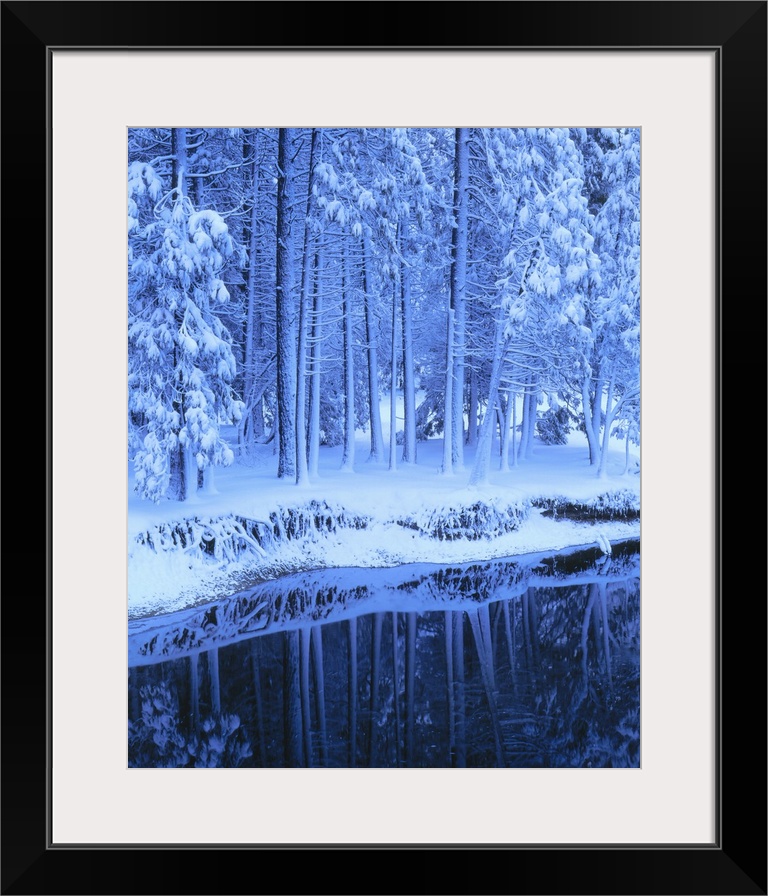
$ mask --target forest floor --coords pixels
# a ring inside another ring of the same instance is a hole
[[[303,487],[276,478],[277,458],[272,445],[260,446],[256,455],[215,471],[215,493],[198,495],[190,502],[163,501],[157,505],[137,497],[133,491],[133,470],[128,468],[128,613],[132,618],[173,611],[224,597],[252,583],[303,569],[393,566],[411,562],[454,563],[598,544],[610,549],[607,542],[640,536],[640,477],[637,452],[630,454],[629,472],[625,472],[625,445],[618,441],[610,454],[606,477],[600,478],[589,464],[586,437],[573,432],[567,445],[547,446],[536,440],[530,457],[508,471],[492,470],[487,485],[469,488],[474,450],[465,448],[464,471],[448,477],[441,474],[442,438],[418,443],[417,463],[389,469],[387,460],[377,464],[367,460],[371,446],[362,432],[357,442],[354,472],[341,471],[341,447],[322,448],[317,480]],[[271,544],[266,551],[254,544],[250,549],[227,550],[224,533],[231,535],[233,520],[269,521],[271,514],[320,506],[329,526]],[[209,531],[219,536],[215,556],[202,551],[196,534],[194,544],[173,543],[161,535],[182,523],[192,532]],[[466,536],[437,537],[434,522],[466,518],[466,509],[480,506],[491,509],[490,517],[469,520]],[[574,512],[551,515],[551,498],[587,508],[590,519],[582,520]],[[524,508],[518,527],[511,532],[494,524]],[[634,507],[628,519],[617,513],[591,513],[596,505],[604,507]]]

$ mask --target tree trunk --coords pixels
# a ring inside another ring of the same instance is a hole
[[[495,693],[496,689],[494,666],[493,661],[493,645],[491,631],[489,609],[489,605],[485,603],[478,607],[476,611],[488,662],[488,674],[492,689]]]
[[[531,639],[531,632],[529,606],[529,594],[528,590],[521,596],[522,614],[522,625],[527,665],[529,672],[533,675],[533,653]]]
[[[503,335],[503,321],[500,313],[496,323],[495,346],[489,390],[488,403],[483,417],[475,460],[469,483],[472,486],[487,484],[490,471],[496,402],[501,378],[503,357],[508,341]]]
[[[510,447],[511,465],[516,468],[517,464],[517,393],[511,391],[510,395],[511,403],[511,442]]]
[[[184,469],[185,496],[184,500],[188,502],[194,499],[197,493],[198,473],[198,467],[197,462],[190,448],[186,446],[183,451]]]
[[[304,759],[306,767],[313,767],[313,754],[311,728],[311,699],[310,676],[311,667],[310,658],[310,642],[311,630],[306,627],[300,630],[300,680],[302,727],[302,735],[304,750]]]
[[[376,767],[377,760],[378,739],[377,735],[376,714],[378,710],[378,700],[380,677],[380,666],[381,638],[383,619],[383,613],[378,612],[374,614],[372,624],[370,701],[369,708],[368,733],[369,767]]]
[[[218,491],[215,484],[215,467],[209,463],[203,471],[203,481],[202,492],[207,495],[217,495]]]
[[[454,325],[455,313],[453,307],[449,307],[448,314],[446,349],[446,381],[444,397],[443,456],[442,469],[443,475],[454,475],[454,465],[453,461],[454,453],[452,444],[453,438],[453,405],[454,391],[453,387],[454,365]]]
[[[403,462],[409,464],[416,464],[416,429],[415,406],[415,378],[412,321],[411,288],[410,270],[407,265],[401,265],[402,303],[403,351],[403,385],[404,407],[404,431]]]
[[[398,314],[397,287],[393,282],[392,315],[392,344],[391,367],[390,424],[390,447],[389,470],[396,471],[397,467],[397,382],[398,360]]]
[[[470,128],[455,128],[455,138],[454,209],[456,226],[453,230],[451,276],[450,281],[451,303],[455,313],[454,328],[454,355],[452,417],[452,454],[453,468],[456,473],[463,467],[464,425],[464,384],[466,309],[465,293],[466,289],[468,242],[469,164],[469,148]]]
[[[479,401],[479,390],[477,373],[473,366],[469,372],[469,405],[468,420],[467,445],[473,447],[477,445],[478,433]]]
[[[630,444],[630,424],[631,423],[627,422],[627,426],[625,442],[625,462],[623,471],[623,475],[627,475],[629,471],[629,460],[630,452],[629,448]]]
[[[510,600],[503,600],[502,604],[504,619],[505,632],[508,650],[508,655],[510,667],[510,674],[513,684],[513,688],[516,684],[516,665],[514,635],[514,619],[510,621]]]
[[[200,728],[199,697],[199,668],[198,664],[199,658],[198,654],[190,654],[189,659],[190,691],[190,730],[193,735],[198,735]]]
[[[510,434],[511,428],[511,421],[513,416],[514,394],[508,389],[506,393],[505,412],[503,419],[503,427],[501,440],[500,461],[500,471],[505,472],[509,471]]]
[[[267,764],[264,729],[264,721],[263,702],[261,686],[261,677],[258,638],[252,638],[251,643],[250,656],[254,689],[255,711],[256,709],[255,717],[259,747],[259,753],[260,767],[265,768]]]
[[[529,403],[530,421],[527,434],[526,459],[531,457],[533,449],[537,418],[538,396],[538,378],[531,374],[531,393],[529,397]]]
[[[311,629],[312,635],[312,651],[314,659],[316,711],[318,723],[318,733],[320,760],[322,766],[328,767],[328,749],[324,681],[324,668],[322,634],[322,627],[315,626]]]
[[[172,152],[172,188],[178,191],[178,195],[183,196],[186,192],[187,153],[186,148],[186,128],[173,128],[171,132]],[[185,501],[188,496],[186,451],[180,441],[171,452],[170,463],[170,478],[168,494],[172,500]],[[183,399],[178,397],[173,399],[172,406],[183,426],[185,418],[185,409]],[[174,311],[174,330],[178,333],[182,325],[183,308],[177,307]],[[178,363],[178,349],[174,344],[173,355],[174,371]]]
[[[505,767],[502,739],[492,672],[490,661],[490,642],[486,643],[476,609],[467,611],[471,626],[477,653],[490,716],[495,747],[497,767]]]
[[[523,392],[521,433],[517,453],[518,463],[525,460],[527,451],[528,441],[528,436],[530,425],[530,413],[529,392],[530,376],[525,376],[525,386]]]
[[[365,317],[368,370],[369,402],[370,408],[369,413],[371,437],[371,449],[369,458],[371,462],[378,463],[382,461],[384,454],[383,437],[378,379],[378,362],[377,339],[372,298],[370,291],[369,273],[370,269],[370,247],[366,236],[362,241],[363,254],[364,313]]]
[[[538,667],[540,660],[539,621],[539,617],[536,588],[528,587],[528,607],[532,654],[534,662]]]
[[[278,135],[276,286],[277,360],[277,406],[279,439],[278,450],[278,477],[294,479],[296,475],[296,444],[295,415],[297,391],[296,375],[297,369],[297,357],[294,282],[293,239],[294,169],[293,154],[294,129],[280,127]]]
[[[455,704],[453,662],[453,619],[454,613],[450,611],[444,611],[444,624],[446,659],[446,695],[448,731],[448,761],[451,766],[455,766],[456,754]]]
[[[414,767],[415,747],[415,676],[416,654],[416,613],[411,611],[406,614],[406,624],[405,689],[406,711],[405,742],[405,763],[407,767]]]
[[[296,483],[301,486],[309,484],[307,449],[306,405],[307,351],[310,291],[312,287],[311,242],[309,225],[305,222],[302,261],[302,285],[299,303],[299,326],[298,343],[296,421],[295,425],[296,439]],[[310,155],[305,218],[308,223],[311,207],[315,151],[317,140],[317,129],[313,128],[311,135]]]
[[[222,712],[221,705],[221,696],[219,670],[219,663],[218,648],[214,648],[207,652],[207,656],[209,671],[211,702],[211,711],[214,718],[220,717]]]
[[[357,655],[357,617],[351,617],[348,622],[348,728],[349,734],[348,767],[352,768],[357,765],[357,704],[358,682]]]
[[[598,477],[602,479],[607,478],[607,466],[609,450],[610,435],[615,415],[616,409],[613,405],[614,386],[614,380],[612,377],[608,386],[606,401],[606,417],[603,432],[603,436],[598,473]]]
[[[589,450],[590,466],[597,466],[599,459],[599,442],[595,431],[589,387],[589,377],[584,377],[581,384],[582,390],[582,411]]]
[[[607,591],[605,581],[600,581],[597,585],[601,611],[601,615],[603,639],[603,650],[606,672],[609,688],[612,688],[613,683],[612,678],[612,670],[610,650],[610,636],[607,603]]]
[[[252,206],[250,219],[247,287],[247,303],[243,371],[243,397],[245,408],[238,426],[238,435],[241,446],[247,453],[251,452],[255,444],[255,436],[260,435],[263,427],[263,417],[261,413],[261,399],[257,402],[254,394],[255,376],[255,358],[256,298],[258,233],[259,211],[258,206],[259,184],[259,169],[256,157],[255,130],[254,131],[254,158],[252,164]]]
[[[304,751],[302,747],[302,718],[301,695],[299,676],[300,659],[299,642],[299,633],[295,631],[283,632],[283,705],[284,741],[284,756],[285,766],[291,768],[304,767]]]
[[[393,698],[395,722],[395,763],[396,767],[402,766],[401,735],[401,725],[399,675],[399,635],[398,612],[392,612],[392,642],[393,664]]]
[[[343,351],[344,355],[343,370],[345,405],[344,443],[341,470],[345,472],[354,472],[355,444],[355,420],[354,397],[355,388],[354,375],[354,351],[352,317],[352,305],[349,284],[346,277],[345,252],[342,245],[341,254],[341,279],[342,301],[343,341]]]
[[[314,287],[314,296],[312,326],[311,355],[310,417],[309,430],[309,447],[308,470],[310,477],[314,478],[318,477],[320,440],[320,395],[321,373],[321,333],[323,304],[322,299],[322,288],[321,253],[319,248],[315,260],[316,279]]]
[[[589,628],[597,595],[597,587],[595,583],[588,586],[588,597],[582,621],[581,637],[582,663],[582,673],[584,678],[585,686],[588,681],[588,672]]]
[[[459,611],[454,614],[453,635],[454,660],[456,727],[456,743],[455,766],[462,768],[466,767],[466,742],[464,660],[463,611]]]

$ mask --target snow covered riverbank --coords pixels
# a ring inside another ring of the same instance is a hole
[[[606,478],[599,479],[587,461],[586,444],[577,433],[566,446],[537,445],[531,457],[508,472],[493,472],[488,486],[468,488],[466,476],[444,476],[439,472],[441,440],[420,443],[417,464],[387,470],[386,465],[358,462],[354,474],[340,470],[340,449],[325,448],[318,481],[303,488],[276,479],[271,446],[264,446],[257,458],[216,471],[215,493],[199,494],[193,502],[151,504],[132,495],[129,470],[128,545],[128,618],[171,612],[227,596],[252,583],[301,570],[334,567],[385,567],[414,562],[451,563],[499,558],[640,537],[638,474],[624,472],[624,450],[617,449]],[[358,457],[365,458],[365,441],[360,440]]]

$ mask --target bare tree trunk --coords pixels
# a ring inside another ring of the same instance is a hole
[[[479,403],[479,392],[477,371],[473,367],[469,369],[469,403],[468,420],[467,445],[473,447],[477,445],[478,431]]]
[[[214,717],[221,717],[221,699],[219,669],[219,665],[218,648],[214,648],[207,652],[207,657],[209,670],[211,701],[211,710]]]
[[[505,472],[509,472],[509,461],[510,439],[511,422],[513,414],[514,396],[510,390],[506,390],[505,413],[503,419],[503,428],[501,440],[500,461],[500,471]]]
[[[291,768],[304,767],[304,753],[302,741],[302,715],[299,673],[300,660],[299,635],[297,631],[283,632],[283,694],[284,750],[285,766]]]
[[[530,382],[530,376],[526,376],[525,381],[525,385],[523,393],[521,434],[518,447],[517,456],[518,463],[525,460],[527,452],[528,442],[528,436],[531,423],[530,410],[530,396],[529,392]]]
[[[367,237],[363,237],[363,267],[364,305],[368,370],[369,399],[370,409],[371,450],[369,460],[376,463],[383,461],[384,452],[379,390],[378,383],[378,356],[377,341],[372,298],[370,294],[369,272],[370,268],[370,248]]]
[[[538,600],[536,589],[532,587],[528,587],[528,601],[529,621],[531,632],[531,640],[532,652],[534,663],[538,666],[540,659],[539,620]]]
[[[449,306],[448,315],[446,350],[446,382],[444,398],[443,454],[442,471],[443,475],[454,475],[454,464],[453,460],[454,454],[452,442],[453,438],[453,407],[454,391],[453,387],[454,365],[454,341],[455,337],[454,328],[455,313],[453,308]]]
[[[128,689],[129,695],[129,719],[136,722],[141,716],[141,704],[139,691],[140,689],[140,671],[138,667],[129,669]]]
[[[522,614],[522,625],[525,644],[525,649],[527,665],[530,673],[533,674],[533,651],[531,641],[530,614],[529,613],[529,592],[527,591],[521,596]]]
[[[349,287],[346,276],[345,257],[345,252],[342,244],[341,253],[341,279],[344,357],[343,371],[345,400],[344,444],[341,471],[346,472],[354,472],[355,445],[354,368],[352,314],[352,305]]]
[[[536,427],[538,398],[538,379],[533,374],[531,377],[531,393],[529,397],[530,407],[530,423],[528,429],[525,455],[527,459],[531,456],[534,444],[534,439]]]
[[[314,659],[315,683],[316,711],[318,722],[318,735],[320,751],[320,761],[322,766],[328,767],[328,750],[324,682],[324,670],[322,636],[322,629],[319,625],[311,628],[312,636],[312,651]]]
[[[302,726],[305,765],[310,768],[313,764],[313,753],[311,729],[310,650],[310,640],[311,630],[306,627],[300,630],[300,679]]]
[[[371,668],[370,698],[368,731],[369,767],[376,767],[378,743],[376,720],[376,714],[378,710],[378,701],[380,677],[381,636],[383,620],[383,613],[376,612],[372,622]]]
[[[416,464],[416,428],[415,405],[415,376],[412,322],[411,283],[410,270],[407,265],[401,265],[402,302],[403,354],[404,431],[403,462],[409,464]]]
[[[258,202],[260,181],[255,138],[256,132],[254,128],[254,158],[252,164],[252,204],[250,220],[247,289],[247,304],[243,372],[243,399],[245,403],[245,409],[238,426],[238,436],[241,447],[248,453],[252,451],[256,438],[263,433],[263,416],[261,408],[262,401],[260,395],[257,403],[254,392],[255,380],[256,300],[258,233],[259,211]]]
[[[513,467],[517,466],[517,446],[516,442],[517,420],[517,394],[513,392],[510,395],[512,404],[511,413],[512,422],[511,425],[511,453],[512,465]]]
[[[292,230],[294,219],[294,169],[293,154],[294,129],[280,128],[278,132],[276,288],[277,352],[277,408],[279,441],[278,446],[278,477],[296,479],[296,443],[295,416],[297,393],[296,373],[297,369],[297,358],[294,283],[293,237]]]
[[[455,312],[454,329],[455,346],[454,351],[452,414],[452,451],[453,469],[457,472],[463,467],[464,425],[464,378],[466,330],[466,302],[465,298],[467,270],[468,238],[469,170],[469,150],[470,128],[455,128],[455,141],[454,206],[456,226],[453,231],[451,277],[450,281],[452,306]]]
[[[446,653],[446,685],[448,736],[448,752],[450,765],[455,766],[456,749],[455,706],[453,660],[453,611],[444,611],[444,620],[445,645]]]
[[[510,618],[509,606],[510,601],[505,599],[502,603],[504,617],[505,631],[508,649],[508,653],[510,668],[510,673],[513,683],[513,687],[516,683],[516,665],[514,635],[514,626]]]
[[[500,726],[489,651],[490,644],[486,643],[476,609],[472,609],[467,612],[470,622],[477,652],[490,715],[495,747],[497,767],[505,767],[505,763]]]
[[[310,227],[305,222],[302,261],[302,284],[299,302],[299,321],[297,375],[296,423],[296,483],[301,486],[309,484],[309,477],[307,453],[306,402],[308,324],[310,293],[312,282],[311,246]],[[313,181],[315,152],[317,140],[317,129],[312,128],[305,219],[308,223],[310,213]]]
[[[601,610],[603,637],[603,648],[606,671],[609,687],[612,687],[612,669],[610,649],[610,638],[609,623],[607,605],[607,596],[606,583],[602,581],[598,583],[598,592]]]
[[[415,743],[415,672],[416,650],[416,612],[407,612],[406,617],[406,645],[405,666],[406,692],[405,690],[406,710],[405,744],[406,762],[406,767],[414,767]]]
[[[265,768],[267,764],[264,730],[264,721],[263,702],[261,686],[261,676],[258,644],[259,638],[253,638],[250,643],[250,649],[251,665],[254,688],[254,692],[256,715],[256,723],[258,739],[260,767]]]
[[[582,621],[581,639],[582,659],[582,672],[584,677],[585,685],[588,680],[588,660],[589,638],[589,627],[597,594],[597,586],[593,584],[588,585],[588,597]]]
[[[348,622],[348,719],[349,741],[348,765],[351,769],[357,765],[357,704],[358,682],[357,657],[357,617],[351,617]]]
[[[390,418],[390,446],[389,471],[396,471],[397,467],[397,381],[398,359],[398,336],[397,313],[398,305],[396,284],[393,284],[392,317],[392,340],[391,373]]]
[[[395,760],[396,767],[402,766],[401,745],[401,722],[400,703],[399,672],[399,647],[398,614],[393,611],[392,616],[393,660],[393,697],[395,721]]]
[[[619,404],[614,405],[613,397],[616,384],[612,376],[608,386],[606,402],[606,417],[603,432],[603,439],[600,457],[600,462],[598,472],[598,477],[603,479],[607,477],[607,466],[609,451],[610,436],[617,409]]]
[[[501,378],[504,355],[508,341],[503,334],[503,320],[500,314],[496,322],[495,345],[493,362],[489,388],[489,395],[487,408],[483,417],[475,460],[469,484],[473,486],[487,483],[489,477],[491,460],[496,402]]]
[[[599,461],[599,442],[595,432],[594,422],[592,414],[592,408],[589,391],[589,377],[584,377],[582,381],[582,409],[589,450],[590,466],[596,466]]]
[[[199,695],[199,658],[198,654],[190,654],[189,658],[190,690],[190,729],[193,734],[198,734],[200,730]]]
[[[321,253],[319,248],[315,259],[316,279],[314,287],[314,301],[312,327],[311,352],[311,366],[309,445],[308,470],[310,477],[317,478],[319,465],[320,431],[320,395],[321,373],[320,352],[323,303],[322,298],[322,288]]]
[[[466,724],[464,668],[464,660],[463,611],[459,611],[454,615],[453,635],[454,657],[454,672],[456,688],[456,754],[455,763],[456,767],[466,767]]]
[[[490,683],[493,691],[496,692],[496,686],[493,659],[493,646],[491,632],[489,609],[489,605],[485,603],[477,607],[476,611],[488,663],[488,674]]]

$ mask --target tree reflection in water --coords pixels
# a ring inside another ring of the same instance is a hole
[[[368,587],[354,586],[354,601],[337,585],[332,590],[347,616],[334,621],[285,619],[277,630],[243,636],[228,629],[206,649],[169,650],[169,659],[142,655],[129,670],[129,762],[131,766],[312,767],[640,767],[640,601],[638,546],[634,543],[605,567],[587,561],[574,573],[553,575],[551,586],[535,584],[513,562],[501,561],[414,573],[411,567],[396,588],[403,609],[360,612],[376,602],[377,570],[367,570]],[[154,642],[194,644],[199,635],[179,640],[176,623]],[[294,586],[287,598],[295,609],[314,605]],[[386,578],[391,598],[392,570]]]

